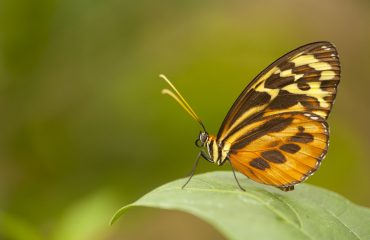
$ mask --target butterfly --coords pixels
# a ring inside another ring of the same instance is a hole
[[[304,181],[318,169],[327,152],[329,143],[329,127],[326,121],[333,105],[336,95],[341,72],[338,54],[336,48],[332,43],[323,41],[311,43],[300,47],[282,56],[257,75],[247,86],[236,100],[227,114],[219,130],[217,135],[208,134],[204,125],[200,119],[175,87],[164,75],[160,75],[169,85],[173,90],[163,89],[161,93],[170,95],[203,127],[195,144],[201,149],[188,179],[183,187],[187,185],[193,175],[201,157],[220,166],[226,162],[230,163],[236,181],[241,190],[244,190],[236,177],[235,169],[249,178],[260,183],[273,186],[285,191],[294,190],[295,185]]]

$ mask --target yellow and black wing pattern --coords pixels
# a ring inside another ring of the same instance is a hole
[[[217,136],[217,141],[232,163],[233,167],[255,181],[278,187],[284,190],[292,190],[295,184],[303,181],[317,170],[327,151],[329,139],[329,132],[326,120],[334,102],[340,77],[340,65],[337,51],[334,45],[328,42],[315,42],[295,49],[277,60],[260,73],[244,90],[232,106],[222,124]]]

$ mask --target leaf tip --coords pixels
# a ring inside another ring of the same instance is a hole
[[[132,204],[127,205],[121,208],[117,211],[116,212],[110,220],[109,223],[110,227],[111,226],[124,214],[127,210],[128,209],[132,206],[131,205]]]

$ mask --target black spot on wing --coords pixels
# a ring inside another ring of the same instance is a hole
[[[306,74],[295,82],[300,83],[316,82],[320,82],[321,73],[320,75],[320,73],[316,71],[317,72],[309,73],[304,73]]]
[[[300,132],[298,133],[294,136],[289,139],[289,140],[293,142],[304,143],[308,143],[313,141],[314,139],[313,135],[308,133]]]
[[[284,61],[286,62],[283,62],[278,66],[281,72],[282,71],[283,71],[291,69],[293,70],[295,68],[295,64],[293,62],[289,61]]]
[[[336,93],[336,89],[338,82],[337,80],[324,80],[326,81],[321,81],[320,86],[320,88],[324,91],[330,92],[331,93]]]
[[[331,103],[333,102],[335,98],[334,95],[327,95],[329,96],[324,96],[323,98],[326,102]]]
[[[257,169],[261,170],[265,170],[266,168],[270,168],[270,167],[269,163],[264,160],[265,159],[260,158],[257,158],[253,159],[253,160],[249,162],[249,165]]]
[[[285,90],[280,90],[279,93],[274,100],[270,103],[269,107],[270,109],[275,110],[286,109],[296,105],[296,104],[300,103],[307,109],[316,109],[320,107],[320,105],[317,99],[313,97],[305,95],[306,94],[293,94]]]
[[[294,76],[282,77],[280,77],[280,74],[273,74],[267,79],[264,86],[267,88],[273,89],[282,88],[293,83],[294,83]]]
[[[279,151],[277,150],[269,150],[261,153],[261,156],[265,159],[271,162],[276,163],[282,163],[286,162],[285,156]]]
[[[297,85],[300,90],[306,91],[310,89],[310,85],[308,83],[304,82],[300,81],[302,82],[298,82]]]
[[[321,61],[336,60],[338,59],[336,55],[332,56],[332,53],[333,55],[334,51],[323,50],[319,50],[314,53],[313,54],[315,58],[321,60]]]
[[[292,73],[297,74],[304,74],[314,72],[316,72],[316,70],[308,65],[306,64],[304,65],[303,65],[295,67],[292,68]]]
[[[281,146],[280,145],[280,149],[286,152],[293,154],[297,152],[301,149],[299,145],[291,143],[292,144],[285,144]]]

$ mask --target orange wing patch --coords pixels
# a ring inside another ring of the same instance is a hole
[[[284,190],[291,190],[294,185],[303,181],[317,170],[327,151],[328,143],[328,126],[323,118],[317,115],[309,113],[286,113],[265,117],[251,124],[243,129],[244,134],[235,134],[229,139],[234,141],[225,143],[225,147],[229,150],[229,157],[233,166],[239,171],[253,180],[262,183],[279,187]]]

